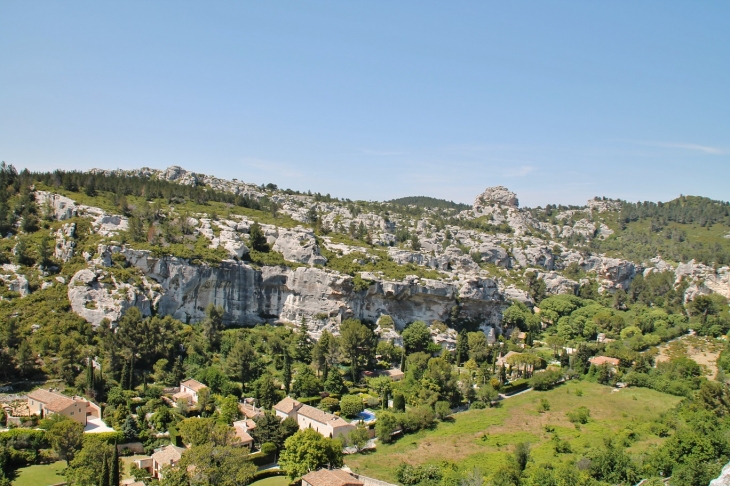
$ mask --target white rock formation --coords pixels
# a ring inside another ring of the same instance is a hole
[[[723,467],[723,468],[718,478],[712,480],[709,484],[709,486],[730,486],[730,462]]]
[[[67,262],[74,256],[74,251],[76,244],[74,239],[76,227],[76,223],[66,223],[55,234],[55,238],[54,257],[60,261]]]
[[[0,274],[0,278],[7,286],[10,291],[17,292],[22,297],[24,297],[30,293],[29,288],[28,281],[25,276],[19,273],[20,268],[18,265],[6,264],[2,264],[2,273]]]
[[[75,202],[69,198],[61,195],[44,191],[35,191],[36,202],[39,207],[47,206],[51,208],[53,215],[56,220],[67,220],[77,215],[77,206]]]
[[[560,294],[575,294],[575,293],[579,287],[579,283],[569,279],[553,271],[545,273],[538,273],[538,278],[541,278],[546,283],[546,292],[551,295]]]
[[[491,203],[507,207],[517,208],[520,204],[515,194],[503,186],[488,187],[485,191],[476,198],[473,207],[474,211],[478,212],[483,208]]]
[[[151,303],[147,296],[139,289],[126,283],[116,282],[113,277],[106,277],[110,282],[102,282],[101,278],[104,274],[102,269],[94,270],[86,268],[79,271],[73,276],[68,285],[68,297],[73,311],[96,327],[100,325],[103,319],[107,319],[111,322],[116,322],[129,307],[137,306],[145,317],[151,314]]]
[[[148,252],[126,248],[121,251],[132,266],[140,270],[149,283],[146,291],[121,282],[104,283],[99,280],[102,269],[94,271],[87,269],[79,271],[69,284],[69,299],[75,312],[96,325],[105,317],[113,321],[117,320],[122,311],[132,305],[139,306],[144,314],[149,314],[152,305],[160,315],[170,315],[185,322],[193,322],[204,318],[204,309],[211,303],[224,307],[226,323],[253,324],[271,319],[297,323],[303,318],[314,319],[326,314],[323,324],[336,323],[347,317],[375,320],[382,314],[390,314],[399,328],[414,320],[446,320],[458,296],[464,317],[470,317],[495,326],[499,324],[501,312],[507,305],[494,280],[476,278],[454,283],[414,278],[399,282],[385,281],[374,275],[366,275],[375,282],[367,291],[354,292],[352,277],[314,268],[264,267],[259,271],[242,262],[226,260],[216,267],[208,265],[193,265],[184,260],[173,257],[155,258]]]
[[[314,236],[313,232],[299,226],[291,230],[280,228],[276,240],[272,249],[282,254],[286,260],[313,265],[324,265],[327,259],[321,255]]]

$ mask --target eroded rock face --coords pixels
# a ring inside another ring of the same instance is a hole
[[[518,265],[524,268],[535,266],[541,267],[550,270],[554,270],[555,259],[553,254],[549,247],[529,246],[523,249],[521,248],[513,248],[512,253]]]
[[[68,291],[68,297],[72,308],[74,312],[95,326],[99,326],[104,318],[116,323],[126,310],[134,306],[139,308],[143,316],[151,316],[151,304],[147,295],[132,285],[116,282],[112,277],[108,283],[101,280],[102,272],[86,268],[76,273],[69,282]]]
[[[26,277],[18,272],[21,268],[19,266],[10,264],[2,264],[2,273],[0,273],[0,278],[7,286],[10,291],[17,292],[22,297],[24,297],[30,293],[28,281]]]
[[[516,208],[520,205],[516,195],[503,186],[488,187],[485,191],[476,198],[473,207],[474,211],[480,211],[484,206],[488,206],[492,203],[503,206]]]
[[[55,234],[55,239],[54,256],[55,258],[64,262],[68,262],[73,257],[76,244],[74,240],[76,225],[75,223],[69,223],[63,225],[61,229],[57,230]]]
[[[546,292],[553,295],[558,294],[575,294],[579,286],[578,282],[569,279],[555,272],[548,272],[546,273],[539,273],[537,278],[541,278],[546,283]]]
[[[204,318],[206,308],[210,303],[225,308],[225,323],[251,325],[272,319],[298,323],[303,318],[321,322],[321,326],[333,325],[337,328],[342,319],[351,317],[375,321],[383,314],[390,315],[400,329],[413,320],[446,320],[458,297],[463,315],[498,327],[502,311],[507,305],[494,280],[477,278],[451,283],[412,277],[400,282],[385,281],[373,275],[364,275],[374,282],[367,290],[355,292],[352,277],[314,268],[264,267],[258,270],[242,262],[226,260],[216,267],[208,265],[191,265],[187,261],[173,257],[154,258],[150,252],[124,248],[121,252],[132,266],[140,270],[146,283],[146,291],[119,282],[105,283],[99,279],[103,269],[78,271],[69,284],[69,299],[75,312],[97,326],[104,317],[115,322],[126,309],[133,305],[140,307],[144,315],[148,315],[154,305],[159,315],[170,315],[184,322],[195,322]]]
[[[272,250],[282,253],[286,260],[313,265],[324,265],[327,259],[321,255],[312,231],[307,230],[301,227],[298,227],[292,230],[282,229],[278,229],[278,234]]]
[[[691,301],[698,295],[708,294],[714,292],[730,299],[730,267],[724,266],[716,270],[711,267],[691,260],[690,262],[679,264],[675,271],[676,283],[678,284],[684,280],[690,281],[690,285],[685,292],[685,301]]]
[[[36,191],[35,194],[37,204],[41,207],[46,206],[46,205],[51,208],[54,218],[60,221],[69,219],[77,215],[77,205],[73,200],[59,194],[50,193],[45,191]]]

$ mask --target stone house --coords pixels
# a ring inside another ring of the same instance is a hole
[[[299,430],[305,430],[311,428],[315,430],[326,437],[335,438],[348,435],[352,431],[356,429],[356,426],[335,415],[301,403],[287,396],[273,407],[276,415],[283,420],[289,417],[293,418],[299,426]]]
[[[194,379],[189,379],[180,383],[180,391],[172,396],[175,402],[185,401],[189,405],[194,405],[198,403],[200,391],[207,388],[207,386]]]
[[[101,410],[99,406],[81,397],[76,396],[70,397],[54,392],[42,389],[36,389],[28,395],[28,410],[31,415],[37,415],[44,419],[54,414],[59,414],[67,417],[85,426],[87,423],[87,416],[101,417]]]
[[[157,450],[149,457],[134,460],[134,464],[141,469],[147,470],[150,474],[152,478],[159,479],[163,478],[162,470],[164,466],[175,466],[180,460],[185,448],[177,447],[178,446],[169,445]]]
[[[251,431],[255,429],[256,425],[254,421],[250,419],[246,419],[234,422],[233,421],[233,425],[236,435],[239,439],[238,445],[242,445],[251,449],[253,448],[253,439],[249,433]]]
[[[604,356],[597,356],[589,359],[589,363],[595,366],[600,366],[604,364],[608,364],[612,368],[616,368],[619,366],[620,360],[616,358],[612,358]]]

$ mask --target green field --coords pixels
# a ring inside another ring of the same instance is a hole
[[[571,382],[546,392],[532,391],[504,400],[498,408],[470,411],[456,414],[452,420],[437,424],[436,428],[403,437],[394,444],[378,444],[376,452],[345,457],[346,464],[358,473],[386,481],[396,482],[395,472],[401,461],[416,465],[432,462],[453,461],[464,471],[477,467],[487,476],[503,464],[517,442],[530,442],[533,462],[527,468],[546,462],[554,463],[579,458],[589,448],[602,445],[604,437],[631,441],[630,453],[657,446],[662,439],[651,433],[648,423],[677,404],[681,398],[642,388],[633,388],[616,391],[612,388],[583,381]],[[592,419],[578,430],[566,417],[566,413],[582,406],[589,407]],[[546,432],[545,426],[552,426],[560,439],[568,441],[573,453],[555,454],[551,441],[553,434]],[[541,398],[547,399],[551,410],[542,414],[536,411]],[[578,390],[582,390],[582,396],[575,395]]]
[[[59,461],[54,463],[45,465],[35,465],[23,468],[17,470],[16,477],[12,483],[15,486],[47,486],[66,482],[62,472],[66,465],[64,461]]]
[[[270,477],[253,482],[250,486],[288,486],[290,482],[287,476],[276,476]]]

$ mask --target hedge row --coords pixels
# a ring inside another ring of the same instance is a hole
[[[518,392],[523,391],[529,388],[529,381],[525,379],[518,379],[503,387],[499,390],[505,395],[510,395]]]
[[[280,476],[284,476],[287,474],[283,470],[277,469],[268,469],[270,470],[261,471],[256,473],[253,478],[253,482],[271,477]]]
[[[297,398],[297,399],[300,403],[307,404],[311,406],[315,406],[319,404],[322,399],[321,397],[317,396],[313,397],[311,397]]]
[[[275,459],[275,454],[265,454],[262,452],[255,452],[257,453],[249,454],[249,458],[255,465],[260,467],[269,464],[273,463]]]

